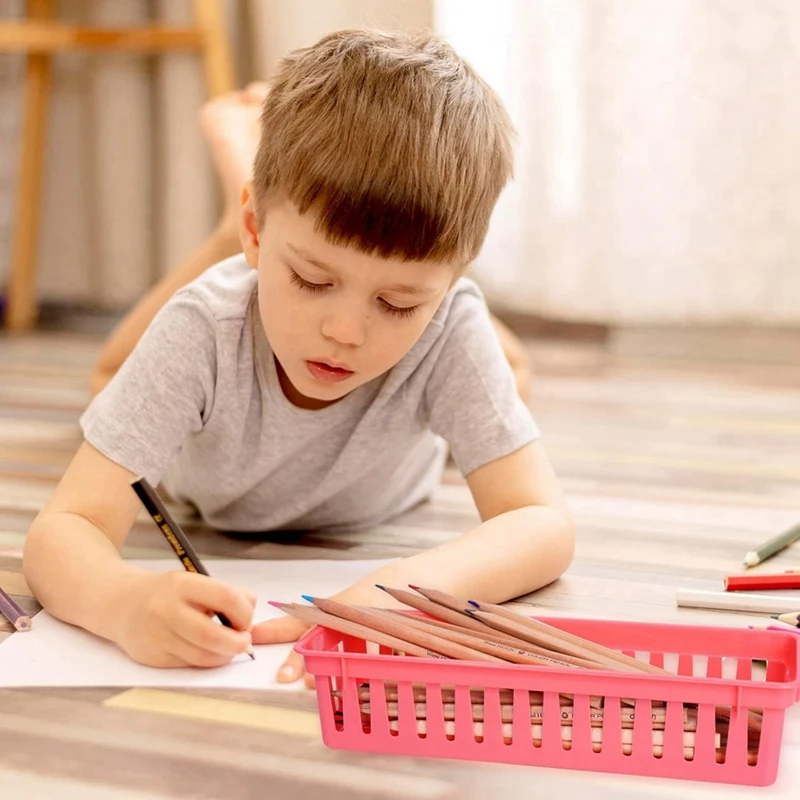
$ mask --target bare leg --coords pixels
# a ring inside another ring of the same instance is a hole
[[[184,263],[149,290],[118,325],[104,345],[91,378],[90,391],[95,395],[110,381],[132,350],[158,311],[176,291],[192,281],[215,263],[239,252],[238,224],[241,190],[250,175],[259,136],[259,120],[260,108],[267,91],[264,83],[254,83],[239,92],[213,99],[204,106],[200,114],[200,124],[208,144],[222,184],[225,208],[219,224],[209,237]],[[513,370],[520,395],[526,402],[529,398],[531,376],[527,356],[521,343],[508,328],[493,316],[492,320],[506,356]]]
[[[219,224],[209,237],[184,263],[149,290],[113,331],[103,348],[91,377],[90,389],[93,395],[98,393],[111,379],[131,352],[157,312],[177,290],[189,283],[214,264],[240,251],[237,223],[241,189],[249,177],[259,137],[258,120],[260,108],[266,93],[265,84],[251,84],[245,90],[217,98],[205,104],[200,115],[200,124],[208,143],[222,184],[225,208]]]

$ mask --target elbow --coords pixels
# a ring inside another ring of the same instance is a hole
[[[553,556],[554,580],[564,574],[570,566],[574,558],[575,550],[575,533],[574,524],[571,518],[568,514],[561,514],[561,523],[557,526],[557,530]]]

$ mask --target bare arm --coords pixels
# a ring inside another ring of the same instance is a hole
[[[24,574],[37,599],[53,616],[119,644],[133,659],[153,666],[217,666],[250,647],[249,629],[256,597],[201,575],[184,572],[176,560],[175,572],[155,573],[126,563],[119,552],[141,506],[130,484],[136,477],[84,442],[47,505],[34,520],[26,538],[23,555]],[[219,611],[228,615],[239,630],[231,630],[214,623],[209,614]]]
[[[150,289],[117,326],[103,347],[91,377],[90,388],[92,395],[98,394],[113,377],[129,355],[156,314],[175,292],[199,276],[212,265],[239,252],[240,246],[238,237],[229,225],[220,224],[211,236],[179,267]]]
[[[437,588],[457,596],[469,595],[484,601],[500,603],[534,591],[555,580],[569,567],[574,551],[574,535],[571,519],[556,479],[541,443],[535,442],[518,451],[478,469],[467,477],[467,481],[476,503],[482,522],[470,531],[440,546],[387,565],[340,594],[344,600],[369,590],[377,583],[403,588],[410,582]]]

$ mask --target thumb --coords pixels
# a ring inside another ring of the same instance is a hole
[[[261,622],[254,626],[251,632],[253,644],[265,644],[284,643],[296,641],[310,629],[310,625],[298,619],[286,617]]]

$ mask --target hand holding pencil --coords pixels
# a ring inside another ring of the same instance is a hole
[[[132,486],[180,561],[184,571],[172,571],[164,573],[148,573],[134,584],[126,609],[118,623],[117,642],[135,661],[152,666],[165,667],[212,667],[224,665],[241,653],[249,653],[253,657],[250,629],[256,601],[254,594],[211,578],[177,522],[171,516],[156,491],[144,478],[139,478]],[[214,622],[215,615],[222,624]]]

